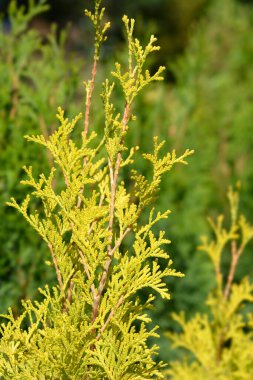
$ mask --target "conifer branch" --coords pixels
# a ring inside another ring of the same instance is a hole
[[[109,230],[111,234],[110,240],[108,246],[108,255],[110,258],[111,254],[111,246],[113,235],[114,212],[115,208],[115,201],[117,186],[117,182],[119,174],[120,165],[122,160],[122,155],[120,151],[117,155],[117,158],[114,171],[113,168],[112,163],[108,160],[109,164],[110,174],[111,195],[110,202],[109,223]],[[123,129],[123,134],[126,130],[127,124],[130,117],[130,104],[126,104],[122,121]]]
[[[113,257],[115,252],[116,252],[116,251],[121,245],[121,244],[126,236],[131,230],[131,227],[129,227],[131,226],[127,227],[125,231],[119,238],[116,243],[114,247],[111,251],[111,257]]]
[[[85,273],[86,273],[88,280],[92,279],[91,278],[90,271],[89,273],[88,265],[86,264],[84,256],[81,250],[79,248],[78,252],[81,258]],[[94,299],[96,294],[95,290],[95,287],[94,282],[91,286],[91,289]]]
[[[94,324],[94,322],[98,315],[99,303],[105,286],[109,271],[112,259],[113,259],[114,254],[119,247],[126,236],[131,230],[131,229],[130,225],[125,231],[119,238],[114,247],[110,252],[110,255],[107,260],[104,267],[104,271],[100,281],[99,287],[96,294],[94,298],[93,311],[92,321]]]
[[[108,22],[103,25],[102,24],[105,9],[101,7],[102,0],[95,0],[95,6],[94,13],[90,12],[91,11],[85,10],[86,17],[89,17],[94,26],[95,31],[94,38],[94,51],[93,66],[92,70],[91,79],[86,85],[87,94],[86,101],[85,119],[84,128],[84,136],[86,137],[88,133],[90,109],[91,105],[91,100],[94,88],[96,74],[97,72],[97,64],[100,58],[100,51],[102,43],[106,41],[107,38],[106,33],[110,26],[110,22]]]
[[[124,237],[123,236],[121,241],[121,238],[118,243],[119,244],[115,250],[111,247],[113,236],[113,228],[114,220],[115,200],[117,187],[117,183],[122,156],[121,153],[118,153],[116,162],[114,170],[110,159],[108,159],[109,168],[110,172],[110,182],[111,190],[109,218],[109,231],[111,234],[109,238],[108,249],[108,257],[104,267],[104,269],[95,298],[94,299],[92,318],[92,322],[93,324],[98,315],[99,303],[105,286],[114,252],[120,245]],[[125,132],[126,128],[130,115],[130,105],[126,104],[122,121],[123,128],[123,132]],[[115,246],[116,248],[117,242]]]
[[[89,281],[91,277],[90,272],[88,268],[88,266],[85,260],[85,258],[82,251],[79,248],[78,251],[80,258],[81,256],[82,265],[83,263],[84,270],[88,279]],[[72,288],[73,290],[72,282],[70,282],[70,286],[68,290],[68,299],[70,299],[71,301],[72,295]],[[64,173],[64,177],[65,183],[67,188],[69,188],[69,184],[67,176]],[[91,286],[91,290],[94,297],[95,295],[95,287],[93,283]],[[73,222],[72,221],[71,223],[72,231],[74,228]]]
[[[86,85],[87,91],[86,99],[85,112],[84,131],[84,135],[85,139],[87,138],[89,127],[89,121],[90,111],[92,96],[95,84],[95,79],[97,71],[97,65],[98,59],[95,55],[94,57],[91,80],[89,81],[89,85]],[[83,194],[84,188],[82,188],[78,197],[77,206],[79,208],[81,207],[82,199],[81,195]],[[83,157],[83,167],[87,167],[87,157]]]

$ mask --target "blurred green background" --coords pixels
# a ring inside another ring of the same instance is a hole
[[[252,221],[253,211],[253,1],[219,0],[105,0],[106,17],[113,21],[108,41],[103,49],[92,113],[92,126],[99,131],[103,126],[103,116],[99,96],[103,75],[109,75],[114,59],[125,59],[121,15],[127,14],[136,18],[136,35],[146,42],[150,33],[156,33],[162,48],[157,57],[150,61],[150,67],[162,64],[167,67],[166,82],[154,85],[141,95],[135,106],[137,125],[129,134],[129,144],[138,144],[144,152],[151,150],[151,136],[156,134],[165,139],[170,150],[176,148],[179,154],[186,148],[196,149],[188,167],[177,167],[164,181],[157,207],[162,210],[169,208],[173,211],[167,225],[158,226],[166,229],[172,244],[169,248],[177,269],[187,274],[184,279],[169,281],[173,298],[169,304],[157,300],[157,308],[153,313],[154,319],[161,327],[160,333],[173,327],[169,314],[173,311],[184,310],[188,316],[204,308],[204,300],[213,283],[212,267],[207,258],[196,250],[200,235],[208,234],[207,215],[215,216],[224,208],[228,186],[242,181],[241,211]],[[82,83],[90,69],[92,36],[90,27],[83,15],[83,9],[91,4],[89,0],[53,0],[49,2],[37,2],[30,9],[24,1],[0,1],[1,16],[0,45],[0,265],[0,312],[5,312],[10,305],[18,315],[21,298],[37,297],[37,286],[55,283],[55,275],[44,263],[49,257],[47,249],[18,213],[4,205],[12,195],[18,200],[23,199],[25,193],[19,182],[22,177],[22,166],[32,164],[37,173],[48,170],[51,161],[37,147],[24,141],[23,135],[41,133],[48,135],[55,127],[55,115],[57,106],[62,105],[71,117],[83,108],[83,88]],[[248,274],[253,279],[252,258],[248,253],[241,261],[237,276]],[[161,338],[161,358],[167,360],[171,354],[166,340]],[[148,168],[140,160],[139,165],[143,173],[148,174]],[[20,8],[21,3],[26,5],[24,9]],[[226,271],[226,256],[223,264]],[[249,254],[252,249],[252,245],[248,247]],[[52,26],[52,21],[59,26]],[[117,100],[121,104],[120,95]]]

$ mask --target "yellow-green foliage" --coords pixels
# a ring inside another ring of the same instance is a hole
[[[0,355],[0,374],[5,380],[54,379],[110,379],[119,380],[164,378],[161,371],[162,363],[157,364],[153,359],[159,347],[147,345],[149,337],[157,336],[157,327],[150,330],[148,326],[150,320],[145,311],[152,306],[156,292],[167,301],[170,297],[164,278],[168,276],[182,276],[172,267],[172,262],[163,247],[169,243],[162,230],[157,237],[152,231],[153,225],[168,217],[169,211],[156,212],[152,204],[157,196],[163,174],[171,170],[174,164],[183,162],[193,152],[188,150],[179,158],[174,151],[163,156],[160,152],[164,144],[154,137],[154,152],[143,155],[153,168],[153,178],[145,178],[142,174],[131,168],[139,147],[128,148],[125,144],[125,137],[134,119],[132,113],[133,101],[141,89],[154,80],[161,80],[162,67],[153,76],[145,68],[145,62],[148,55],[159,48],[153,44],[157,40],[152,36],[147,46],[143,48],[138,40],[133,38],[134,21],[124,16],[123,20],[127,31],[129,52],[129,65],[126,71],[117,63],[114,74],[125,96],[122,112],[116,113],[113,103],[114,83],[105,79],[102,96],[104,107],[105,120],[104,135],[97,138],[94,132],[89,133],[89,114],[101,44],[106,38],[105,34],[109,24],[102,24],[104,10],[100,8],[101,0],[96,0],[94,13],[86,11],[95,26],[95,51],[91,79],[86,82],[86,96],[84,130],[80,135],[80,144],[76,145],[71,138],[71,132],[83,121],[81,113],[71,121],[65,118],[63,109],[59,108],[57,116],[59,123],[58,129],[47,139],[43,136],[26,136],[27,140],[42,145],[53,158],[54,164],[49,174],[41,174],[38,179],[34,178],[32,167],[24,167],[27,177],[22,183],[33,190],[20,205],[13,198],[9,205],[17,209],[42,238],[49,248],[52,260],[46,263],[54,268],[58,284],[51,290],[48,286],[40,290],[42,301],[23,301],[23,313],[15,320],[10,309],[1,326]],[[138,290],[149,287],[151,293],[145,302],[138,297]],[[140,215],[150,206],[149,220],[144,224],[140,222]],[[54,185],[62,177],[66,185],[57,193]],[[121,170],[129,173],[129,184],[121,181]],[[42,206],[34,212],[32,198],[37,198]],[[124,249],[124,239],[131,241],[131,250]]]
[[[172,368],[167,372],[171,380],[200,380],[204,379],[211,380],[251,380],[253,376],[253,313],[245,308],[246,304],[253,302],[253,285],[246,276],[239,284],[234,281],[235,272],[238,262],[247,244],[253,237],[253,227],[246,220],[244,216],[238,217],[238,203],[239,199],[238,192],[229,189],[228,196],[230,202],[231,218],[230,228],[226,229],[223,225],[223,215],[219,216],[216,222],[209,220],[214,234],[214,239],[209,242],[203,237],[200,249],[207,253],[213,264],[215,272],[216,284],[215,290],[208,296],[207,303],[210,311],[209,315],[197,315],[192,319],[187,321],[183,313],[179,315],[174,315],[174,319],[178,322],[182,329],[181,333],[168,334],[175,347],[179,347],[185,350],[182,361],[172,362]],[[228,245],[230,249],[230,266],[227,277],[222,273],[221,262],[223,253]]]

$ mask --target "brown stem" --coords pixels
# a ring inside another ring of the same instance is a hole
[[[113,249],[111,250],[110,255],[105,265],[103,274],[101,278],[98,290],[96,295],[94,299],[92,323],[94,322],[98,314],[98,312],[99,302],[105,285],[109,270],[112,258],[113,258],[114,254],[121,244],[126,235],[132,230],[129,226],[125,231],[120,237],[116,243]]]
[[[95,83],[95,79],[97,71],[97,66],[98,60],[94,58],[92,72],[90,83],[86,99],[85,113],[84,130],[84,137],[86,138],[88,133],[89,125],[89,119],[90,113],[91,101]],[[81,188],[80,193],[79,197],[78,195],[77,207],[80,208],[82,201],[81,195],[83,194],[84,188]],[[84,157],[83,162],[83,167],[87,166],[87,159],[88,158]]]
[[[61,290],[63,289],[63,284],[61,275],[57,262],[54,252],[53,247],[51,243],[49,243],[48,246],[50,250],[54,266],[58,282]]]
[[[117,185],[118,175],[119,177],[119,171],[122,159],[122,154],[119,152],[117,155],[117,157],[114,171],[112,165],[109,158],[110,181],[111,183],[111,197],[110,201],[109,222],[109,231],[111,232],[111,236],[109,240],[108,249],[108,254],[110,257],[112,239],[113,239],[112,233],[113,231],[114,217],[115,201]],[[122,119],[123,128],[123,132],[125,132],[128,120],[129,120],[130,112],[130,105],[126,104],[124,111],[123,120]]]
[[[114,315],[118,307],[120,307],[124,300],[124,295],[121,295],[118,302],[114,308],[111,311],[104,324],[101,329],[101,330],[96,337],[97,342],[101,337],[101,336],[107,327],[110,321]]]
[[[81,258],[85,273],[86,273],[88,279],[89,281],[91,277],[90,274],[88,267],[88,266],[86,263],[85,258],[82,251],[79,248],[78,251],[79,255]],[[68,290],[68,298],[72,300],[72,288],[73,290],[72,282],[70,282],[70,286]],[[69,182],[67,176],[64,174],[65,183],[67,188],[69,187]],[[95,286],[93,283],[91,286],[91,291],[92,289],[93,296],[95,296]],[[71,223],[72,231],[74,230],[74,225],[72,221]]]
[[[89,281],[91,277],[90,274],[88,267],[88,265],[86,263],[85,258],[82,251],[79,248],[78,252],[81,258],[85,273],[86,273],[88,279]],[[92,283],[91,288],[91,289],[94,299],[96,294],[95,287],[94,283]],[[96,222],[96,219],[91,225],[88,232],[89,236],[92,231]],[[99,206],[102,206],[104,199],[104,195],[101,195],[100,199]]]
[[[128,227],[127,227],[125,231],[119,238],[114,247],[111,251],[111,256],[114,256],[114,254],[116,251],[120,246],[122,242],[126,236],[131,230],[131,226],[130,226]]]
[[[81,258],[84,269],[88,279],[89,281],[91,277],[90,274],[87,264],[86,264],[84,256],[82,251],[79,248],[78,252]],[[95,288],[94,282],[91,286],[92,293],[94,298],[95,298],[95,293],[96,295]]]
[[[229,297],[231,290],[232,284],[234,279],[235,273],[239,258],[243,250],[243,245],[241,245],[238,250],[237,247],[236,242],[234,239],[231,243],[231,260],[229,272],[223,295],[224,306],[226,307],[226,303]],[[217,351],[216,360],[216,362],[218,365],[222,357],[222,353],[224,344],[225,334],[225,330],[226,326],[224,326],[221,331],[219,337]]]
[[[70,282],[70,283],[67,293],[67,300],[65,296],[64,295],[63,304],[63,313],[66,313],[68,310],[68,303],[71,304],[72,300],[72,294],[74,285],[74,281],[73,283],[72,279],[74,275],[72,275]]]
[[[242,247],[241,247],[237,250],[236,242],[234,239],[231,244],[231,253],[232,257],[231,261],[230,268],[223,296],[224,297],[224,301],[227,301],[228,298],[230,293],[232,284],[234,277],[237,264],[242,251]]]
[[[104,270],[100,281],[98,290],[96,295],[94,299],[93,307],[92,320],[92,324],[98,316],[99,305],[100,301],[106,282],[108,276],[109,270],[113,256],[116,250],[120,245],[125,235],[124,233],[122,237],[120,237],[113,250],[112,248],[113,228],[114,221],[115,201],[116,195],[117,183],[121,161],[122,161],[122,157],[121,153],[118,153],[114,170],[110,158],[108,162],[109,164],[110,175],[111,189],[110,206],[109,215],[109,231],[111,234],[108,245],[108,257],[106,262],[104,266]],[[126,104],[122,121],[123,125],[123,132],[125,132],[127,124],[130,114],[130,105]],[[124,232],[128,233],[128,229]]]
[[[91,104],[91,100],[94,88],[96,74],[97,72],[97,59],[94,59],[92,71],[92,75],[89,88],[87,95],[85,113],[84,132],[85,137],[86,137],[88,133],[89,123],[90,110]]]

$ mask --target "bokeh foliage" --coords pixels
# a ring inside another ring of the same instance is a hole
[[[19,168],[33,160],[35,172],[48,169],[51,164],[51,158],[40,153],[36,147],[31,146],[27,148],[23,136],[26,134],[43,133],[46,137],[49,132],[54,130],[55,124],[54,120],[56,107],[61,103],[65,105],[66,109],[70,112],[73,96],[76,92],[77,82],[78,62],[74,63],[67,59],[64,46],[66,36],[63,32],[58,40],[55,27],[45,40],[34,29],[28,29],[29,23],[34,17],[48,8],[45,1],[32,5],[27,12],[24,8],[18,8],[15,1],[11,1],[9,9],[9,20],[10,30],[6,29],[5,19],[1,19],[0,42],[0,144],[1,149],[0,162],[0,218],[1,222],[0,237],[0,287],[1,307],[2,311],[11,305],[17,307],[18,299],[32,297],[38,286],[42,282],[51,281],[52,277],[44,264],[47,254],[47,250],[27,227],[21,218],[14,213],[5,203],[10,198],[10,194],[15,194],[18,200],[23,198],[23,189],[18,185],[19,179],[23,174]]]
[[[244,189],[243,194],[242,209],[248,217],[252,212],[253,207],[252,196],[252,128],[253,124],[252,89],[253,77],[251,66],[253,59],[252,24],[252,9],[241,5],[231,0],[226,0],[222,2],[214,2],[208,13],[194,32],[193,37],[185,54],[174,66],[177,82],[168,100],[170,104],[169,111],[169,124],[168,133],[172,142],[181,147],[188,144],[196,150],[196,154],[189,172],[175,179],[168,186],[173,189],[178,188],[173,194],[179,208],[175,214],[182,222],[176,221],[172,226],[177,236],[177,244],[178,256],[183,257],[188,263],[190,272],[186,283],[188,287],[192,272],[195,284],[194,288],[199,292],[201,285],[195,275],[196,261],[196,256],[191,260],[192,253],[197,245],[197,230],[201,234],[205,232],[203,222],[204,216],[216,209],[221,208],[226,198],[226,190],[230,183],[240,180]],[[183,288],[178,291],[184,294],[188,290]],[[208,277],[206,270],[204,275]]]

